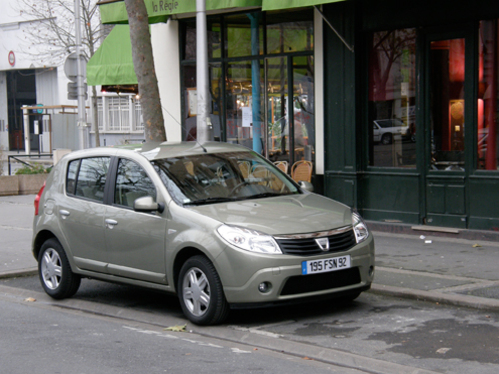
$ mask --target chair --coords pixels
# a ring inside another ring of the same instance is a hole
[[[309,182],[311,182],[312,172],[313,166],[312,162],[304,160],[302,160],[295,162],[292,166],[291,171],[291,175],[292,179],[296,182],[304,181]]]
[[[249,176],[251,170],[251,166],[250,162],[246,161],[239,161],[238,164],[240,170],[244,179],[247,179]]]
[[[277,167],[282,171],[287,174],[288,173],[289,163],[286,161],[275,161],[274,164]]]
[[[263,165],[254,165],[251,170],[251,176],[256,179],[259,180],[258,184],[265,186],[269,186],[270,182],[269,170]]]

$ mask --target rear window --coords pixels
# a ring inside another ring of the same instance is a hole
[[[104,189],[110,162],[110,157],[95,157],[71,161],[68,166],[66,186],[66,191],[68,195],[73,195],[100,202],[103,202],[104,196]]]

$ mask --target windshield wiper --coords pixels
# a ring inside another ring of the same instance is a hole
[[[249,199],[260,198],[268,197],[283,196],[290,194],[288,193],[284,193],[286,194],[274,192],[264,192],[266,193],[262,193],[244,197],[245,200]]]
[[[233,198],[221,197],[208,197],[210,198],[201,199],[189,202],[183,204],[184,206],[189,205],[203,205],[208,204],[215,203],[228,202],[237,200]]]

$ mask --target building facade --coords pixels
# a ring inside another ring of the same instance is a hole
[[[495,230],[499,228],[499,193],[497,109],[498,76],[498,35],[499,3],[493,1],[435,0],[431,1],[359,0],[331,1],[296,0],[292,1],[241,1],[240,7],[212,9],[207,0],[209,65],[211,103],[210,116],[214,136],[219,140],[242,144],[260,152],[273,161],[311,160],[314,165],[314,185],[316,190],[356,208],[369,220],[462,228]],[[190,8],[166,9],[159,18],[157,9],[146,1],[152,22],[162,21],[151,26],[156,68],[169,140],[193,139],[196,135],[195,15]],[[102,2],[101,9],[105,20],[106,9],[121,2]],[[116,13],[115,22],[123,22]],[[111,17],[104,22],[114,23]]]

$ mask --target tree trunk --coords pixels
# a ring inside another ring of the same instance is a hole
[[[145,138],[146,142],[158,142],[166,141],[166,133],[164,125],[164,121],[160,99],[157,79],[154,66],[151,41],[147,11],[143,0],[125,0],[125,3],[128,15],[130,30],[130,36],[132,48],[132,56],[134,65],[134,69],[137,76],[142,114],[144,120],[145,134]]]

